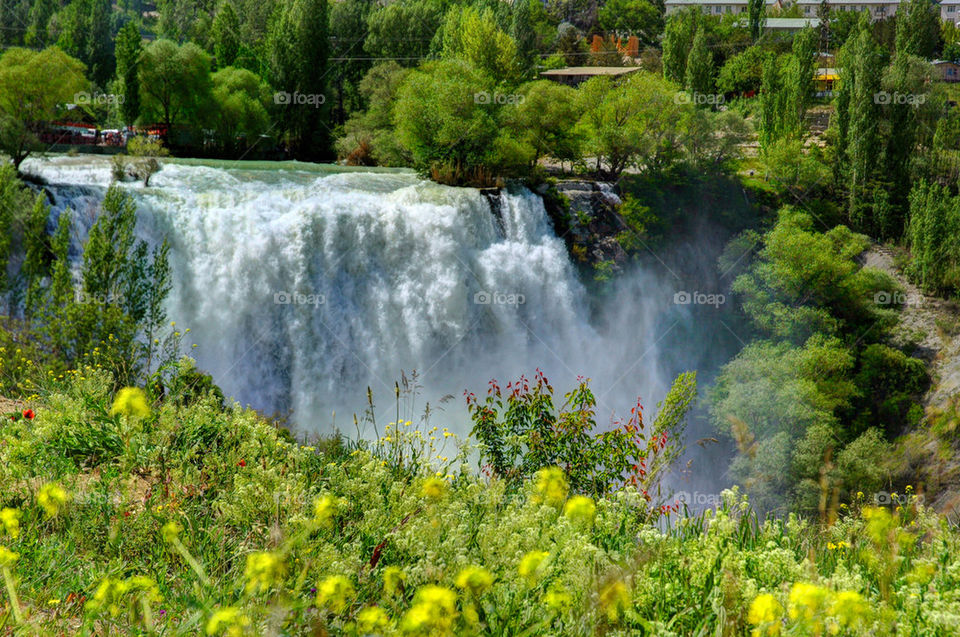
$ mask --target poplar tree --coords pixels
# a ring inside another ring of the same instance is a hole
[[[139,116],[140,108],[140,93],[139,70],[140,58],[143,50],[142,39],[138,25],[133,22],[128,22],[118,33],[115,44],[117,78],[120,84],[123,96],[123,100],[120,110],[125,124],[133,125]]]

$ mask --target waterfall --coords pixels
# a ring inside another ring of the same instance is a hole
[[[268,412],[292,410],[294,421],[305,430],[329,430],[333,410],[340,428],[352,429],[350,414],[362,409],[368,384],[385,414],[392,414],[394,383],[402,371],[418,370],[423,402],[452,393],[449,419],[463,421],[461,394],[465,388],[482,395],[490,378],[508,380],[541,367],[560,392],[572,386],[578,375],[593,377],[602,419],[612,410],[626,411],[638,394],[651,406],[664,395],[670,379],[657,363],[671,294],[642,272],[632,279],[622,295],[611,297],[601,317],[591,316],[587,294],[537,195],[523,189],[502,192],[494,215],[489,201],[476,189],[446,187],[420,179],[410,172],[281,164],[183,161],[166,163],[147,189],[140,184],[122,185],[137,200],[139,236],[152,243],[168,238],[174,285],[168,304],[169,315],[199,346],[189,351],[230,397]],[[83,240],[110,179],[109,161],[102,158],[61,158],[29,162],[25,168],[45,178],[56,199],[53,216],[68,206],[76,212],[78,242]]]

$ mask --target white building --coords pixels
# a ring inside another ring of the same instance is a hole
[[[869,11],[871,20],[875,21],[894,16],[899,5],[899,0],[827,0],[829,9],[835,11]],[[804,17],[815,17],[821,4],[819,0],[796,0],[795,4],[799,7]]]
[[[944,22],[949,22],[956,23],[960,22],[960,0],[940,0],[940,9],[941,17]]]
[[[665,14],[669,14],[691,6],[700,7],[704,14],[720,16],[724,14],[734,14],[747,13],[748,5],[748,0],[665,0]],[[782,6],[780,0],[765,0],[766,7],[768,11]]]

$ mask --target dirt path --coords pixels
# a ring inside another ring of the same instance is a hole
[[[890,274],[904,289],[903,308],[900,314],[900,325],[902,332],[917,335],[917,349],[911,354],[928,362],[933,381],[930,389],[924,399],[924,406],[941,405],[960,391],[960,336],[957,332],[960,327],[960,311],[955,304],[942,298],[926,295],[895,266],[893,250],[884,246],[873,246],[865,254],[865,266],[876,268]]]

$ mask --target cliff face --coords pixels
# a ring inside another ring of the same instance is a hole
[[[544,198],[546,210],[554,222],[557,233],[565,242],[575,261],[584,266],[595,267],[604,262],[613,274],[621,271],[629,257],[618,240],[617,235],[630,231],[618,211],[621,201],[610,183],[579,180],[564,180],[551,187],[544,185],[537,190]]]

